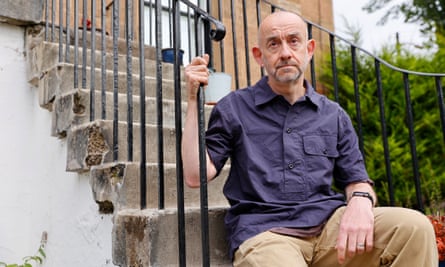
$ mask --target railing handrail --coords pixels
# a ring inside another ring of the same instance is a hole
[[[325,27],[322,26],[305,19],[306,23],[310,24],[330,35],[334,36],[335,38],[344,42],[350,46],[355,48],[364,53],[375,59],[387,67],[395,71],[399,72],[413,75],[426,76],[445,77],[445,73],[436,73],[422,72],[414,71],[398,67],[386,61],[380,57],[369,51],[348,40],[344,37],[343,37],[338,34],[333,32]]]
[[[179,1],[183,3],[194,10],[195,12],[199,14],[201,18],[210,22],[215,26],[215,28],[210,30],[210,35],[209,37],[214,41],[220,41],[225,38],[226,33],[226,29],[223,23],[212,16],[210,14],[194,4],[188,0],[181,0]]]

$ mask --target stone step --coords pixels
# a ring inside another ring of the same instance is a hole
[[[68,47],[68,57],[65,59],[65,54],[61,61],[59,61],[59,44],[51,42],[42,42],[37,44],[31,49],[29,49],[27,58],[28,62],[28,81],[35,85],[42,75],[55,67],[62,62],[67,63],[74,64],[75,47],[71,46]],[[119,72],[127,73],[128,60],[130,60],[131,67],[131,73],[138,76],[140,72],[140,58],[134,55],[128,59],[126,54],[118,54],[117,59],[117,65]],[[102,69],[102,65],[106,70],[113,70],[114,66],[114,55],[108,51],[105,51],[105,55],[101,50],[95,50],[93,54],[94,56],[95,68]],[[156,62],[155,58],[145,58],[145,76],[156,78]],[[161,62],[161,66],[162,74],[164,79],[173,79],[173,64]],[[83,49],[78,47],[78,59],[77,63],[79,68],[79,73],[81,73],[80,69],[83,65]],[[86,49],[86,60],[85,65],[91,67],[92,55],[91,57],[92,49]],[[146,49],[154,50],[153,46]],[[63,52],[65,53],[65,47],[63,47]]]
[[[127,138],[128,134],[127,130],[128,126],[126,122],[117,122],[116,128],[117,132],[116,145],[114,144],[113,135],[114,122],[109,120],[97,120],[92,122],[71,128],[67,134],[67,162],[66,171],[81,172],[89,171],[92,166],[113,162],[128,161],[128,149]],[[158,127],[154,125],[145,125],[146,135],[145,139],[146,145],[146,161],[149,163],[158,163]],[[164,155],[163,156],[164,163],[176,163],[176,128],[162,127]],[[131,161],[139,162],[141,158],[140,150],[141,152],[140,124],[135,123],[133,126],[133,158]],[[113,151],[116,151],[117,157],[114,159]]]
[[[84,89],[78,89],[56,97],[54,104],[53,112],[52,135],[62,137],[66,136],[66,131],[75,126],[90,122],[90,90]],[[168,127],[175,127],[175,105],[173,100],[164,99],[162,102],[163,126]],[[153,97],[146,97],[145,100],[145,120],[147,124],[158,125],[157,110],[157,100]],[[128,111],[128,101],[127,96],[123,94],[118,94],[118,121],[127,121]],[[114,115],[114,109],[113,100],[114,96],[112,92],[105,92],[105,120],[112,120]],[[133,109],[133,122],[139,123],[141,118],[140,105],[140,96],[133,96]],[[101,92],[95,90],[95,114],[94,118],[102,119],[102,97]],[[205,121],[207,122],[213,106],[209,105],[205,105]],[[184,123],[185,115],[186,103],[182,103],[181,116]]]
[[[91,167],[90,175],[90,183],[92,187],[93,195],[96,202],[99,206],[99,210],[106,213],[116,210],[129,209],[140,209],[140,164],[136,162],[116,162]],[[164,164],[164,177],[163,181],[164,189],[163,204],[164,208],[177,208],[177,189],[176,164]],[[148,209],[155,209],[160,207],[159,203],[160,197],[159,188],[160,184],[159,177],[159,169],[157,164],[146,164],[146,177],[147,181],[146,204]],[[208,207],[228,207],[228,203],[223,194],[223,186],[228,175],[229,167],[227,164],[223,169],[220,175],[209,183],[207,188],[208,194]],[[198,208],[200,205],[200,190],[189,188],[184,186],[184,206],[190,208]]]
[[[179,266],[178,259],[179,252],[178,245],[178,238],[177,211],[173,209],[160,210],[150,209],[143,210],[123,210],[119,211],[115,214],[113,230],[113,263],[119,266],[136,266],[151,267],[160,266],[167,267]],[[211,208],[209,211],[209,230],[210,266],[232,266],[228,256],[228,249],[225,237],[224,218],[226,212],[226,208]],[[185,257],[187,266],[197,267],[202,266],[201,247],[201,221],[200,210],[196,208],[185,210],[186,253]]]
[[[47,40],[45,40],[45,28],[39,25],[28,29],[27,39],[27,43],[30,49],[31,49],[43,42],[52,42],[59,45],[60,38],[58,28],[57,29],[53,36],[49,32],[48,35]],[[94,34],[90,31],[86,31],[85,40],[85,46],[88,48],[92,47],[92,41],[94,37],[96,49],[102,49],[102,32],[98,31]],[[66,28],[62,33],[62,46],[68,45],[73,47],[75,44],[75,33],[72,27],[69,31],[68,43],[67,41]],[[105,34],[105,51],[111,53],[115,49],[114,44],[113,36],[109,34]],[[117,40],[117,52],[120,54],[126,54],[127,48],[127,42],[125,38],[119,37]],[[154,60],[156,57],[155,52],[155,48],[151,46],[145,45],[143,50],[145,58]],[[138,40],[134,40],[130,42],[134,57],[139,57],[140,53]],[[78,35],[78,46],[82,48],[84,41],[83,34],[83,30],[79,29],[77,33]]]
[[[39,103],[43,108],[52,109],[52,104],[57,95],[62,95],[74,90],[74,65],[66,63],[61,63],[49,70],[43,75],[39,81],[38,90],[39,88]],[[163,99],[174,99],[175,95],[174,80],[162,79],[162,89]],[[156,97],[157,91],[156,78],[148,76],[146,76],[144,81],[145,87],[145,93],[147,97]],[[118,93],[126,94],[127,92],[128,77],[127,73],[119,72],[117,75],[117,85]],[[107,70],[105,73],[105,79],[104,90],[111,92],[114,90],[114,75],[113,71]],[[140,82],[139,75],[130,75],[130,79],[132,86],[132,94],[136,96],[139,95],[140,87]],[[94,75],[94,86],[95,90],[101,90],[102,78],[101,70],[95,68]],[[91,79],[91,73],[88,66],[86,76],[86,84],[87,88],[92,88]],[[184,99],[186,95],[184,83],[182,81],[181,86],[181,95]],[[79,83],[79,88],[83,87],[82,86],[79,75],[78,77]]]

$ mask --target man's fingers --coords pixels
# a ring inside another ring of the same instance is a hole
[[[206,69],[209,62],[209,56],[208,54],[204,54],[202,57],[197,57],[193,58],[190,64],[190,65],[195,66],[202,65],[206,67]]]
[[[341,264],[345,263],[346,255],[347,235],[339,235],[336,246],[337,251],[338,261]]]
[[[372,251],[373,247],[374,233],[373,231],[369,231],[366,237],[366,252],[368,252]]]

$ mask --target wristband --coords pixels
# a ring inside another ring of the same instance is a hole
[[[370,193],[366,192],[365,192],[356,191],[352,193],[351,198],[354,197],[363,197],[368,198],[371,202],[374,207],[374,200]]]

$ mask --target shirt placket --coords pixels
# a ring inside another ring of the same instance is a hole
[[[289,108],[282,131],[283,137],[283,168],[284,172],[283,179],[283,191],[286,193],[290,193],[292,198],[299,200],[303,200],[307,198],[307,189],[304,172],[304,162],[302,156],[302,145],[296,125],[296,121],[298,120],[298,114],[296,105]]]

